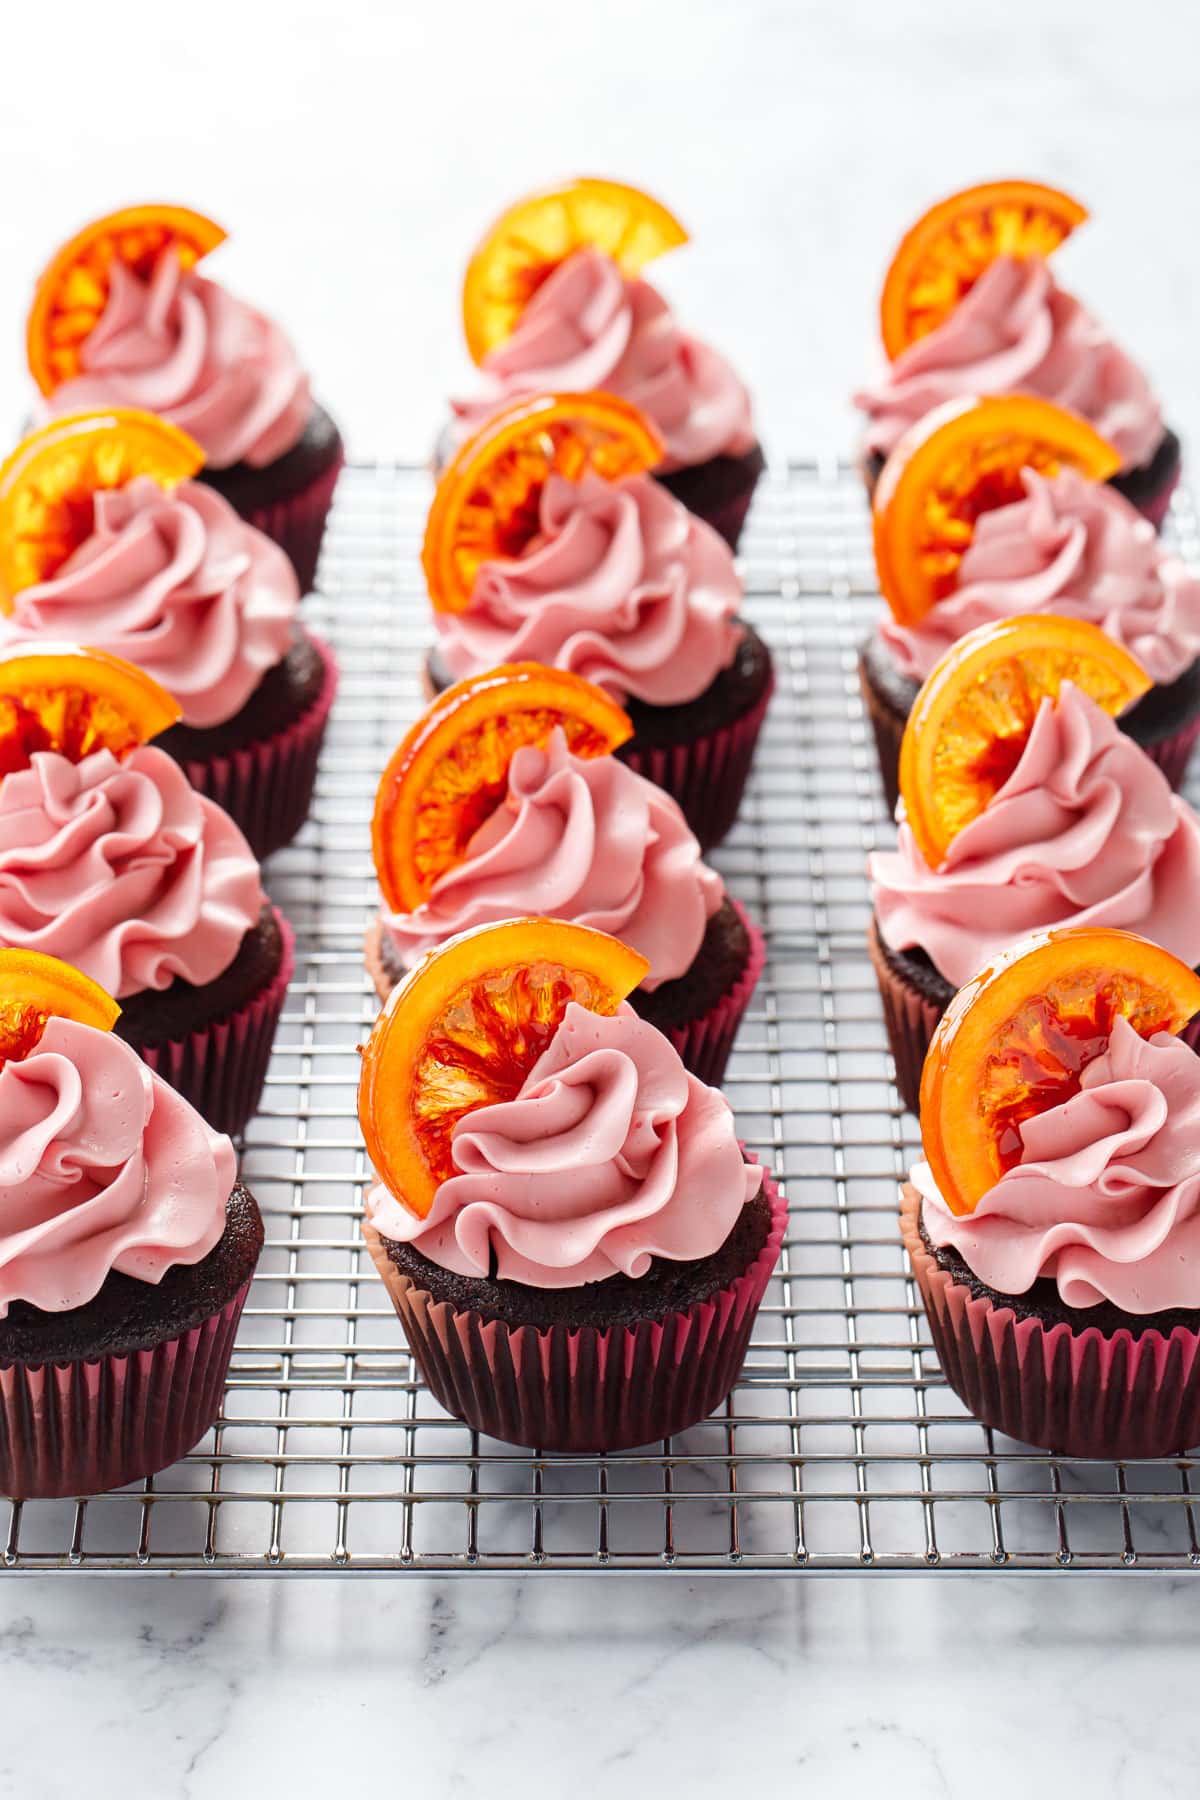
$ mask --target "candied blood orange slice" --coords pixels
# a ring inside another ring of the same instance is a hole
[[[1023,940],[958,991],[939,1024],[924,1063],[920,1100],[921,1131],[926,1156],[941,1193],[954,1213],[969,1213],[1006,1170],[1020,1161],[1023,1120],[1063,1103],[1078,1090],[1083,1069],[1106,1049],[1115,1019],[1122,1016],[1144,1038],[1160,1031],[1179,1032],[1200,1009],[1200,976],[1167,951],[1134,934],[1116,929],[1078,927],[1051,930]]]
[[[118,759],[179,721],[181,709],[172,696],[145,672],[102,651],[43,644],[34,650],[20,648],[0,656],[0,777],[28,766],[35,751],[53,750],[76,762],[95,751],[108,748]]]
[[[1106,481],[1121,468],[1120,455],[1085,420],[1045,400],[1024,394],[951,401],[931,412],[901,438],[881,473],[873,499],[874,550],[882,593],[899,623],[913,626],[955,587],[959,563],[971,540],[979,515],[1024,498],[1023,471],[1030,468],[1050,476],[1069,466],[1094,482]]]
[[[428,896],[439,876],[462,860],[472,835],[505,797],[509,765],[518,748],[545,745],[555,727],[562,727],[572,753],[589,758],[612,752],[633,734],[633,725],[625,712],[600,689],[574,673],[527,663],[507,665],[457,683],[443,692],[407,735],[389,762],[378,789],[372,825],[374,860],[385,902],[394,909],[411,912]]]
[[[11,611],[12,595],[51,576],[93,531],[95,492],[122,487],[139,475],[148,475],[166,489],[196,474],[205,461],[200,447],[184,432],[155,415],[128,408],[113,408],[60,418],[28,435],[0,467],[0,606]]]
[[[121,262],[147,280],[164,248],[173,247],[183,268],[190,268],[226,238],[223,229],[205,216],[183,207],[151,203],[125,208],[92,222],[55,253],[38,281],[27,323],[27,351],[30,370],[42,393],[48,396],[64,382],[82,373],[81,347],[103,315],[108,300],[113,264]]]
[[[61,1017],[104,1031],[111,1030],[122,1009],[102,987],[68,964],[40,952],[17,948],[4,948],[0,950],[0,1063],[23,1058],[37,1046],[49,1017]]]
[[[647,419],[629,403],[606,393],[536,396],[518,401],[496,414],[458,450],[439,480],[427,523],[422,560],[433,605],[438,611],[463,612],[469,603],[476,575],[483,562],[516,559],[539,532],[539,498],[546,479],[554,473],[576,482],[589,470],[612,482],[656,467],[664,452],[663,442]]]
[[[900,748],[899,779],[909,825],[928,864],[937,869],[958,832],[983,811],[1016,768],[1043,697],[1056,700],[1064,681],[1071,681],[1112,717],[1118,715],[1153,685],[1138,661],[1093,623],[1047,614],[1020,615],[976,628],[951,647],[924,683],[909,714]]]
[[[688,241],[684,227],[663,205],[634,187],[603,179],[580,178],[557,188],[537,193],[514,204],[493,224],[473,252],[463,285],[463,320],[469,352],[477,363],[511,335],[525,306],[544,280],[571,254],[583,248],[595,248],[610,256],[626,275],[635,276],[649,260]]]
[[[571,1000],[598,1014],[611,1015],[648,972],[648,961],[618,940],[588,927],[540,918],[526,918],[478,928],[455,937],[431,953],[395,988],[363,1051],[358,1111],[369,1157],[387,1189],[418,1217],[428,1216],[438,1185],[454,1173],[450,1138],[459,1119],[478,1108],[513,1098],[550,1040]]]
[[[905,234],[887,271],[881,299],[881,330],[885,349],[890,360],[943,322],[982,273],[998,257],[1047,257],[1088,216],[1086,209],[1069,195],[1036,182],[1005,180],[967,188],[935,205]]]

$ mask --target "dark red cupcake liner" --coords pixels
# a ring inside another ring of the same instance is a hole
[[[706,1085],[720,1086],[739,1026],[765,966],[766,948],[762,932],[750,919],[742,905],[729,897],[747,933],[749,948],[746,964],[734,984],[703,1015],[667,1029],[663,1033],[675,1047],[685,1067]]]
[[[95,1359],[40,1365],[0,1364],[0,1493],[22,1499],[69,1497],[103,1492],[157,1473],[191,1451],[218,1417],[236,1332],[250,1284],[248,1280],[223,1308],[190,1330],[145,1349]]]
[[[715,507],[694,509],[697,515],[718,533],[733,551],[738,550],[741,534],[753,499],[754,483],[747,491]]]
[[[325,528],[339,476],[344,465],[344,456],[339,455],[335,462],[301,489],[268,505],[239,509],[246,520],[279,545],[289,557],[296,572],[302,595],[313,590]]]
[[[709,1415],[725,1401],[740,1373],[757,1311],[778,1258],[788,1210],[768,1172],[763,1185],[771,1206],[772,1224],[766,1243],[747,1269],[708,1300],[635,1326],[516,1328],[434,1298],[396,1268],[375,1228],[363,1226],[367,1247],[395,1307],[423,1381],[445,1410],[487,1436],[544,1451],[589,1453],[627,1449],[676,1435]]]
[[[1159,489],[1134,502],[1139,512],[1152,523],[1157,531],[1161,531],[1174,493],[1181,477],[1182,465],[1177,460],[1172,471]]]
[[[225,809],[240,827],[259,861],[291,841],[308,817],[324,735],[337,690],[337,665],[332,652],[317,636],[308,633],[324,664],[324,678],[315,699],[297,720],[271,736],[234,751],[184,760],[183,765],[192,786]]]
[[[621,760],[673,796],[704,851],[720,843],[736,821],[774,685],[773,673],[754,705],[737,718],[683,744],[657,747],[641,742],[636,735],[618,751]]]
[[[901,1231],[926,1312],[934,1345],[947,1382],[976,1418],[1020,1442],[1065,1455],[1109,1459],[1171,1457],[1200,1442],[1200,1330],[1176,1325],[1171,1331],[1118,1329],[1108,1336],[1095,1326],[1077,1327],[1065,1320],[1050,1324],[992,1299],[978,1296],[944,1269],[926,1247],[919,1231],[920,1195],[907,1183],[901,1198]]]
[[[257,1108],[264,1085],[276,1030],[294,968],[294,932],[280,910],[272,907],[282,940],[282,957],[274,977],[258,993],[226,1017],[193,1030],[184,1038],[137,1046],[140,1058],[195,1107],[214,1129],[235,1136],[241,1133]]]
[[[1182,787],[1186,773],[1200,730],[1200,717],[1157,743],[1141,745],[1147,755],[1162,771],[1173,790],[1179,791]]]

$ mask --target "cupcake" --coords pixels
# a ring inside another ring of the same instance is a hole
[[[762,936],[708,865],[674,800],[612,754],[633,733],[628,717],[599,689],[568,672],[528,664],[508,666],[450,687],[405,737],[380,780],[373,825],[373,847],[384,904],[366,939],[366,965],[381,1000],[429,953],[465,930],[535,913],[611,932],[645,958],[649,971],[630,997],[634,1009],[667,1036],[688,1069],[708,1084],[720,1083],[735,1034],[766,960]]]
[[[441,476],[430,513],[423,556],[438,638],[425,666],[431,694],[504,663],[534,661],[576,673],[604,688],[627,711],[635,732],[619,753],[624,761],[672,794],[705,850],[727,835],[739,806],[773,685],[771,654],[752,626],[737,616],[744,592],[727,545],[648,476],[659,442],[648,422],[613,395],[540,396],[514,405],[463,446]]]
[[[1200,1007],[1200,978],[1162,949],[1121,931],[1082,929],[1045,933],[1012,951],[960,992],[931,1045],[920,1096],[924,1160],[901,1191],[902,1233],[944,1376],[970,1411],[984,1424],[1045,1451],[1094,1458],[1171,1457],[1200,1442],[1200,1057],[1175,1034]]]
[[[859,673],[889,810],[896,806],[899,745],[919,684],[961,635],[989,621],[1042,611],[1091,621],[1138,658],[1154,685],[1120,723],[1179,787],[1200,728],[1200,580],[1162,547],[1149,524],[1101,478],[1114,455],[1085,425],[1048,403],[1012,396],[952,405],[929,416],[897,447],[874,494],[874,537],[880,586],[891,613],[860,649]]]
[[[293,568],[277,544],[240,518],[222,495],[192,479],[202,461],[200,450],[182,432],[149,414],[115,411],[56,421],[27,438],[0,471],[0,648],[60,641],[97,647],[146,671],[180,703],[181,720],[161,735],[158,745],[182,766],[192,784],[233,818],[259,859],[290,841],[307,817],[320,749],[337,685],[332,653],[298,624],[299,592]]]
[[[264,896],[257,864],[238,826],[213,802],[195,791],[177,763],[149,741],[178,717],[178,705],[144,673],[96,652],[60,648],[0,653],[0,947],[50,955],[75,967],[122,1003],[114,1030],[221,1132],[240,1133],[258,1104],[293,963],[291,928]]]
[[[561,393],[604,390],[630,401],[652,422],[664,445],[654,476],[690,511],[703,518],[735,549],[763,466],[746,389],[724,357],[683,330],[665,299],[640,274],[650,259],[685,242],[688,234],[667,209],[634,188],[603,180],[581,179],[517,202],[489,229],[472,256],[464,284],[463,313],[468,349],[481,371],[482,382],[473,396],[452,402],[454,417],[438,448],[438,462],[446,462],[461,443],[512,402],[550,390]]]
[[[1035,183],[1006,181],[964,190],[932,208],[905,236],[887,273],[881,304],[881,328],[887,366],[878,381],[854,396],[867,421],[861,446],[868,489],[908,428],[946,401],[1018,391],[1052,401],[1086,419],[1119,453],[1111,484],[1157,527],[1161,525],[1180,472],[1180,440],[1164,423],[1159,402],[1140,369],[1076,299],[1057,285],[1046,258],[1088,214],[1071,197]]]
[[[219,225],[185,208],[145,204],[121,210],[87,226],[55,254],[37,284],[26,330],[29,366],[42,398],[43,417],[58,417],[120,406],[155,412],[186,431],[205,454],[199,479],[216,489],[242,517],[284,548],[294,567],[302,593],[312,589],[327,515],[345,453],[334,421],[312,398],[309,379],[280,326],[198,271],[198,265],[226,237]]]
[[[378,1180],[366,1196],[365,1238],[425,1383],[447,1411],[487,1435],[539,1449],[596,1453],[647,1443],[684,1431],[724,1402],[738,1377],[754,1320],[781,1245],[787,1211],[768,1175],[742,1150],[724,1097],[687,1072],[669,1041],[622,1000],[646,975],[646,960],[612,938],[577,925],[530,918],[471,931],[436,950],[395,989],[364,1051],[359,1115]]]
[[[233,1147],[109,1029],[119,1009],[97,985],[54,959],[26,951],[0,950],[0,1426],[0,1492],[18,1499],[86,1495],[149,1477],[188,1453],[220,1412],[228,1363],[244,1301],[263,1243],[263,1225],[253,1196],[238,1181]]]
[[[874,912],[869,935],[902,1101],[915,1112],[922,1065],[936,1025],[959,988],[1029,932],[1064,926],[1111,926],[1134,930],[1191,964],[1200,963],[1200,819],[1110,716],[1147,686],[1138,666],[1093,625],[1039,614],[976,630],[963,639],[923,686],[906,731],[901,761],[902,801],[896,850],[873,852],[868,864]]]

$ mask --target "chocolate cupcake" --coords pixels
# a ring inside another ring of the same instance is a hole
[[[413,727],[389,763],[380,784],[372,835],[384,905],[367,938],[366,964],[381,1000],[424,956],[466,929],[536,913],[610,931],[647,959],[649,972],[631,997],[633,1006],[668,1036],[688,1069],[712,1085],[721,1080],[736,1031],[765,962],[764,939],[701,857],[698,844],[672,798],[610,754],[631,723],[603,693],[578,677],[530,664],[513,666],[454,686]]]
[[[1096,1458],[1169,1457],[1200,1441],[1200,1058],[1171,1032],[1200,1006],[1200,977],[1122,931],[1048,933],[961,994],[929,1054],[937,1069],[921,1098],[925,1157],[901,1192],[901,1230],[944,1375],[969,1410],[986,1425],[1047,1451]],[[1023,1052],[1038,1057],[1039,1081],[1020,1088]],[[1070,1030],[1043,1032],[1046,1021],[1064,1020],[1069,1009]]]
[[[0,1071],[0,1134],[25,1146],[19,1158],[0,1156],[0,1491],[17,1499],[87,1495],[151,1476],[191,1450],[219,1414],[233,1338],[263,1241],[262,1221],[252,1195],[237,1182],[233,1148],[116,1036],[69,1016],[44,1016],[46,958],[26,959],[30,1002],[39,1015],[32,1041],[12,1045]],[[5,996],[15,996],[6,970]]]
[[[722,1403],[737,1378],[757,1309],[778,1255],[787,1213],[769,1178],[740,1147],[725,1099],[686,1071],[667,1039],[625,1004],[606,1017],[575,1000],[547,1004],[580,980],[582,967],[563,963],[563,949],[600,936],[579,927],[526,920],[466,934],[435,955],[393,995],[365,1053],[360,1115],[381,1180],[367,1193],[365,1238],[425,1381],[441,1404],[477,1431],[543,1450],[594,1452],[627,1448],[682,1432]],[[483,1008],[521,1033],[523,1077],[507,1098],[481,1084],[454,1120],[438,1115],[446,1157],[424,1131],[416,1160],[405,1146],[404,1097],[432,1093],[421,1073],[427,1053],[442,1058],[446,1040],[429,989],[449,995],[457,1019],[469,991],[477,1035]],[[544,973],[562,969],[569,985],[543,988]],[[601,968],[606,952],[585,952]]]
[[[90,224],[56,254],[39,280],[28,324],[29,359],[49,416],[63,417],[92,410],[126,406],[154,412],[185,430],[205,452],[203,479],[220,491],[241,516],[281,546],[292,562],[302,593],[312,589],[327,515],[345,453],[334,420],[312,398],[309,381],[289,340],[277,324],[198,271],[198,263],[225,238],[219,226],[187,209],[152,205],[128,208]]]
[[[1071,197],[1028,182],[997,182],[964,191],[933,207],[903,239],[885,280],[881,311],[886,366],[880,377],[855,395],[855,404],[867,415],[860,453],[868,491],[873,491],[886,460],[909,427],[946,402],[1005,392],[1032,395],[1059,404],[1087,420],[1119,453],[1120,465],[1110,478],[1113,487],[1157,528],[1161,525],[1182,466],[1179,439],[1163,422],[1161,407],[1144,374],[1083,305],[1057,283],[1046,255],[1088,215]]]
[[[482,424],[515,401],[547,390],[562,393],[602,390],[628,400],[651,420],[663,440],[666,456],[655,474],[685,507],[706,521],[735,550],[764,463],[746,388],[724,357],[681,327],[666,299],[639,274],[648,258],[686,242],[686,231],[657,201],[624,184],[584,179],[530,197],[511,208],[489,229],[471,258],[464,289],[463,310],[469,349],[480,367],[481,387],[475,394],[452,402],[454,418],[437,446],[441,462]]]

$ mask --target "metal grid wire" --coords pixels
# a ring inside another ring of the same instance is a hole
[[[269,869],[270,890],[297,927],[298,963],[261,1113],[247,1133],[243,1170],[266,1215],[267,1244],[238,1341],[221,1422],[192,1456],[151,1482],[83,1502],[0,1503],[0,1556],[5,1571],[291,1572],[1178,1570],[1200,1567],[1200,1479],[1193,1459],[1113,1466],[1038,1454],[976,1424],[943,1383],[896,1228],[897,1185],[917,1150],[916,1124],[898,1108],[865,938],[864,854],[889,833],[856,689],[855,646],[878,609],[861,486],[849,468],[804,461],[763,482],[743,545],[749,613],[775,648],[780,681],[740,823],[713,860],[766,928],[770,958],[726,1078],[743,1137],[776,1171],[791,1203],[791,1225],[740,1383],[723,1413],[672,1441],[608,1458],[542,1458],[480,1438],[442,1413],[421,1386],[358,1232],[365,1161],[354,1114],[356,1053],[376,1010],[362,968],[361,941],[376,900],[367,829],[375,782],[386,756],[418,707],[418,672],[429,629],[417,555],[429,490],[421,470],[388,466],[348,469],[338,494],[311,619],[336,645],[344,675],[311,823]],[[1179,500],[1172,526],[1185,554],[1197,555],[1195,514]]]

